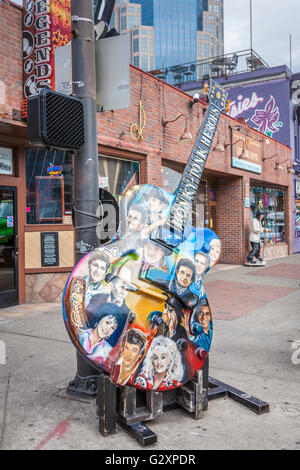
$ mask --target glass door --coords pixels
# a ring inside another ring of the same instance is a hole
[[[0,186],[0,308],[2,308],[18,304],[18,246],[17,217],[17,189],[14,187],[6,187]]]

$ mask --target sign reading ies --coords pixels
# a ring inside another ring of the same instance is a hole
[[[49,87],[55,91],[54,60],[54,54],[56,47],[63,46],[67,44],[71,39],[70,18],[70,0],[23,0],[23,51],[24,73],[24,97],[27,98],[37,92],[40,88]]]

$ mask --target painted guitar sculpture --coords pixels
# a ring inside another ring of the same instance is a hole
[[[123,195],[120,204],[120,228],[114,240],[90,252],[78,262],[68,279],[63,296],[63,311],[66,328],[73,343],[82,355],[96,368],[109,374],[113,382],[122,386],[126,384],[139,389],[163,391],[179,387],[192,378],[197,370],[201,369],[210,349],[213,327],[210,308],[202,283],[203,277],[217,261],[220,254],[220,241],[212,230],[205,228],[194,228],[190,222],[193,201],[196,195],[221,113],[226,104],[227,93],[218,83],[211,81],[208,97],[209,105],[194,147],[175,195],[154,186],[148,185],[134,186]]]

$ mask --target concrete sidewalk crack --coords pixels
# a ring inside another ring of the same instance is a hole
[[[52,341],[69,344],[69,341],[56,339],[56,338],[41,337],[39,336],[22,333],[19,333],[0,329],[0,333],[3,333],[8,334],[21,336],[33,338],[47,340]]]
[[[10,378],[11,376],[9,371],[8,377],[6,390],[5,394],[4,405],[3,422],[2,424],[0,438],[0,449],[2,449],[4,439],[6,423],[7,410],[8,392],[9,392]]]

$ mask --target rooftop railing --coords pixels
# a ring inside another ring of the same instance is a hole
[[[270,67],[253,49],[249,49],[240,51],[204,59],[197,61],[163,68],[151,71],[150,73],[155,76],[166,81],[170,84],[179,87],[186,83],[197,81],[205,81],[211,78],[224,77],[228,77],[228,76]]]

